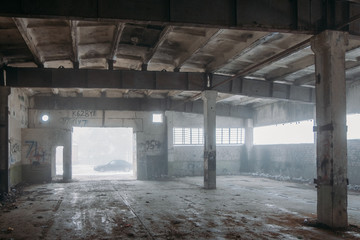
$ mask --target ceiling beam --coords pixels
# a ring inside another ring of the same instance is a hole
[[[279,68],[278,70],[270,72],[270,73],[265,76],[266,80],[269,81],[274,81],[283,80],[288,76],[293,74],[298,71],[314,65],[314,55],[309,55],[293,63],[289,64],[287,68]]]
[[[173,111],[203,114],[203,102],[199,101],[190,103],[185,103],[180,100],[161,99],[143,98],[107,98],[85,97],[61,97],[57,95],[55,96],[36,96],[32,97],[33,101],[33,105],[30,109],[45,110],[107,110],[130,111]],[[252,118],[253,112],[250,108],[243,106],[233,106],[229,104],[221,103],[217,103],[216,108],[216,114],[219,116],[225,116],[241,118]]]
[[[220,35],[223,31],[222,29],[218,29],[216,30],[212,30],[209,35],[206,31],[205,37],[204,35],[203,38],[196,47],[191,50],[186,52],[186,54],[185,54],[178,59],[174,67],[174,69],[180,69],[192,56],[196,54],[205,46],[210,42]]]
[[[260,69],[277,61],[288,56],[293,53],[301,49],[302,49],[310,43],[310,42],[311,37],[279,53],[274,55],[269,58],[265,59],[261,62],[252,64],[246,68],[240,71],[235,75],[231,77],[226,79],[223,81],[216,84],[212,86],[212,88],[216,88],[222,85],[232,81],[239,78],[244,77]]]
[[[13,20],[19,31],[21,35],[29,49],[33,56],[34,61],[37,66],[42,68],[44,63],[44,61],[41,56],[36,47],[30,34],[28,33],[26,24],[25,24],[23,19],[17,18],[13,18]]]
[[[225,96],[225,94],[221,96],[218,95],[216,100],[216,104],[217,103],[230,98],[234,96],[232,95],[226,94]]]
[[[160,34],[159,39],[156,44],[150,51],[146,56],[143,62],[143,65],[148,65],[158,49],[164,42],[167,38],[168,34],[172,31],[173,31],[173,27],[171,26],[166,26],[162,31]]]
[[[73,59],[73,67],[76,69],[80,68],[79,67],[79,63],[78,46],[78,36],[77,29],[78,21],[74,20],[70,20],[70,25],[71,39],[72,43]]]
[[[279,33],[274,32],[276,33],[265,34],[267,35],[263,36],[250,44],[248,47],[240,49],[233,51],[233,56],[230,56],[226,58],[225,57],[217,59],[206,66],[206,71],[209,72],[215,72],[223,67],[230,62],[244,55],[255,48],[276,37]]]
[[[208,74],[203,73],[165,72],[141,71],[130,71],[120,70],[112,71],[89,69],[49,69],[27,68],[5,68],[7,82],[5,86],[22,88],[98,88],[144,90],[195,91],[200,92],[205,89],[205,84]],[[290,86],[285,84],[275,83],[267,81],[243,79],[242,77],[235,78],[231,77],[233,81],[226,81],[229,77],[218,75],[212,75],[212,82],[216,87],[212,88],[222,93],[229,93],[235,95],[281,99],[312,103],[314,102],[314,89],[307,87]]]
[[[150,24],[153,23],[163,23],[190,26],[199,26],[218,27],[270,31],[318,33],[331,26],[327,24],[321,24],[329,12],[343,12],[347,14],[336,14],[336,23],[342,23],[347,24],[352,13],[357,14],[357,4],[334,4],[330,5],[331,9],[326,4],[322,4],[323,0],[303,1],[268,1],[258,0],[246,1],[224,0],[212,0],[210,5],[208,0],[189,1],[185,0],[155,0],[139,1],[117,0],[84,0],[80,1],[66,0],[52,0],[50,4],[44,4],[43,0],[30,1],[20,0],[14,0],[10,1],[4,1],[0,6],[0,16],[10,16],[40,18],[53,18],[57,17],[69,19],[100,20],[107,20],[111,19],[136,23]]]
[[[308,85],[306,84],[314,83],[315,81],[315,73],[311,73],[309,74],[296,79],[294,82],[294,85],[299,86]]]
[[[116,27],[114,31],[113,39],[110,52],[108,59],[111,60],[116,60],[116,56],[118,48],[123,31],[125,27],[125,23],[117,23]]]
[[[167,95],[167,97],[173,97],[182,93],[182,91],[169,91]]]

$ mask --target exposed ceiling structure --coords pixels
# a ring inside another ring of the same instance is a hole
[[[121,70],[172,72],[185,72],[206,73],[226,77],[231,80],[243,79],[251,81],[274,83],[287,87],[296,86],[304,88],[314,88],[314,55],[310,46],[310,41],[314,31],[281,31],[272,31],[268,28],[264,31],[226,27],[202,26],[195,24],[172,24],[168,22],[152,21],[128,21],[115,19],[81,20],[74,18],[30,18],[5,16],[0,18],[0,54],[2,66],[13,67],[22,67]],[[178,100],[198,100],[200,91],[186,91],[179,89],[172,90],[146,89],[109,89],[105,88],[85,89],[80,87],[67,89],[59,88],[33,88],[28,91],[30,95],[46,95],[71,96],[100,97],[98,96],[141,98],[168,98]],[[236,94],[220,91],[217,101],[233,105],[241,105],[253,107],[274,102],[278,98],[272,99],[255,98],[253,92]],[[346,57],[346,75],[348,81],[356,81],[360,70],[360,40],[354,36],[350,36]]]

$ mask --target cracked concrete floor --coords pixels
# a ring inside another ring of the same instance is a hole
[[[168,181],[144,181],[126,180],[80,181],[68,183],[54,183],[28,186],[15,204],[16,208],[0,212],[0,239],[322,239],[360,239],[360,235],[358,229],[339,232],[315,228],[305,225],[304,221],[315,219],[316,203],[316,192],[314,186],[285,182],[276,181],[268,179],[245,176],[228,176],[217,178],[217,190],[202,190],[203,181],[201,177],[180,178]],[[360,225],[360,194],[352,192],[349,196],[349,224]],[[10,227],[14,229],[10,231],[5,231]]]

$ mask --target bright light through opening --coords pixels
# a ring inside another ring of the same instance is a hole
[[[310,143],[314,143],[313,123],[312,119],[307,121],[295,122],[291,123],[281,124],[254,128],[254,144],[260,145],[271,144],[289,144]]]
[[[49,116],[45,114],[41,117],[41,118],[43,122],[47,122],[49,120]]]
[[[133,157],[133,128],[102,128],[80,127],[73,127],[72,144],[72,173],[76,178],[91,179],[105,179],[114,176],[118,179],[133,179],[133,172],[136,168],[136,162]],[[97,178],[91,178],[95,176]]]
[[[161,114],[153,114],[153,123],[162,123],[163,121],[163,115]]]
[[[349,114],[351,115],[347,115],[347,127],[348,125],[347,139],[360,139],[360,124],[359,126],[360,120],[360,114]]]

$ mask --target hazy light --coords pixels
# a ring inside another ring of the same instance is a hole
[[[162,123],[163,122],[163,118],[162,114],[153,114],[153,123]]]
[[[49,120],[49,116],[46,114],[44,114],[44,116],[43,114],[41,118],[43,122],[47,122]]]
[[[73,148],[73,164],[81,164],[96,165],[105,164],[113,160],[125,160],[132,163],[133,147],[133,128],[103,128],[81,127],[74,127],[73,130],[72,140]]]
[[[351,115],[347,115],[347,127],[348,125],[347,139],[360,139],[360,114],[349,114]]]
[[[260,145],[273,144],[289,144],[310,143],[314,143],[313,123],[312,119],[307,121],[295,122],[291,123],[281,124],[254,128],[254,144]]]

